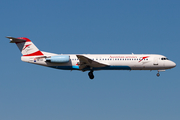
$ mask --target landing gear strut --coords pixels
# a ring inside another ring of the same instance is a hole
[[[91,70],[88,74],[90,79],[94,79],[93,71]]]

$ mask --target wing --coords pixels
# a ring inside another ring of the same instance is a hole
[[[100,63],[89,58],[82,55],[76,55],[78,58],[80,62],[78,63],[79,67],[80,70],[81,68],[81,70],[86,68],[87,67],[93,68],[96,67],[104,67],[109,66],[109,65],[101,63]]]

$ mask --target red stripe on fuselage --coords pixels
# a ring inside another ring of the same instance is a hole
[[[24,56],[38,56],[45,55],[40,51],[36,51],[38,52],[35,52],[31,54],[23,55]]]

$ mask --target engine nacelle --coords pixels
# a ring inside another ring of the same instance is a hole
[[[69,62],[70,56],[66,55],[60,55],[58,56],[51,56],[50,58],[46,58],[47,63],[48,62],[55,63],[65,63]]]

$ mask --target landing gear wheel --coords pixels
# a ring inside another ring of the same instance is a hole
[[[159,73],[156,74],[158,78],[160,75]]]
[[[90,79],[94,79],[93,71],[90,71],[88,74]]]

